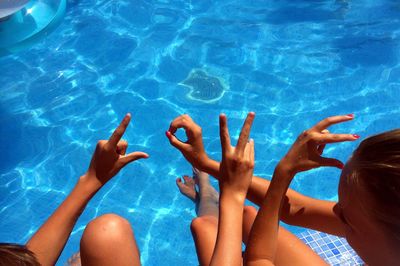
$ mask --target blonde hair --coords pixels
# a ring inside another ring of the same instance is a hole
[[[370,137],[364,140],[355,151],[351,160],[352,167],[352,171],[348,177],[348,182],[367,195],[369,200],[361,202],[363,208],[369,216],[383,225],[385,230],[389,233],[388,235],[394,236],[397,243],[400,243],[400,128]]]

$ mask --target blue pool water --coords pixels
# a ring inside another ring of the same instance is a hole
[[[79,220],[59,261],[60,266],[79,248],[79,240],[86,224],[97,215],[114,212],[127,218],[133,225],[144,265],[198,265],[189,229],[194,212],[192,203],[180,195],[175,185],[175,178],[190,171],[190,167],[179,153],[168,144],[164,134],[173,118],[184,113],[190,114],[203,128],[204,142],[211,157],[220,159],[220,146],[218,136],[218,114],[223,111],[228,115],[231,134],[236,137],[246,113],[251,110],[257,114],[252,133],[256,143],[256,174],[269,179],[277,162],[300,132],[326,116],[351,113],[356,115],[355,121],[333,127],[332,131],[356,133],[363,137],[399,126],[400,73],[399,54],[400,4],[396,0],[276,1],[153,1],[69,0],[63,23],[53,33],[27,50],[0,59],[0,241],[24,243],[65,197],[86,169],[97,140],[107,138],[126,112],[132,112],[132,122],[125,135],[130,144],[130,150],[141,150],[150,153],[151,159],[134,163],[125,169],[93,199]],[[291,186],[301,192],[318,198],[336,200],[339,171],[335,169],[321,169],[297,176]],[[345,161],[358,143],[346,143],[327,147],[326,154]]]

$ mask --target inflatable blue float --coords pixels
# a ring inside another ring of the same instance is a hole
[[[0,0],[0,56],[15,52],[33,44],[35,42],[47,34],[59,24],[65,13],[66,5],[66,0]]]

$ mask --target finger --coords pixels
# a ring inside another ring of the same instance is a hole
[[[319,155],[322,155],[324,150],[326,146],[325,144],[321,144],[323,145],[319,145],[317,149],[317,151]]]
[[[185,143],[181,141],[177,138],[169,131],[168,132],[167,130],[166,135],[171,145],[178,149],[178,150],[183,151],[185,150],[188,145],[188,144]]]
[[[182,128],[186,131],[190,130],[191,129],[191,125],[195,124],[194,123],[190,116],[186,114],[184,114],[174,119],[171,123],[168,131],[169,131],[173,134],[178,130],[176,129]]]
[[[246,144],[244,152],[244,155],[248,161],[253,162],[254,160],[254,142],[251,138],[247,144]]]
[[[343,142],[348,141],[354,141],[361,137],[355,134],[334,134],[328,133],[326,134],[321,134],[313,135],[312,139],[321,145],[329,143]]]
[[[334,116],[333,116],[325,119],[316,124],[313,128],[314,129],[319,132],[320,132],[325,129],[334,124],[335,124],[348,121],[353,119],[354,117],[353,113],[348,115]]]
[[[149,157],[150,156],[146,153],[142,152],[132,152],[120,158],[119,160],[123,167],[129,163],[139,159],[145,159]]]
[[[125,132],[126,129],[131,119],[131,114],[129,113],[127,114],[126,114],[124,118],[121,122],[120,124],[115,130],[109,139],[108,144],[115,148]]]
[[[244,157],[248,160],[250,157],[250,144],[251,143],[247,142],[244,149]]]
[[[323,145],[319,145],[317,148],[317,151],[319,155],[322,155],[324,150],[326,146],[325,144],[321,144]],[[325,129],[320,132],[323,134],[327,134],[331,132],[327,129]]]
[[[248,141],[249,136],[251,128],[255,115],[255,113],[254,112],[250,112],[247,116],[242,128],[238,141],[236,148],[236,149],[238,152],[243,154],[244,150],[245,147]]]
[[[250,148],[250,155],[249,153],[250,158],[249,158],[251,162],[253,162],[254,164],[255,159],[255,155],[254,144],[254,140],[252,139],[251,138],[249,142]]]
[[[220,133],[220,138],[222,150],[223,155],[227,150],[231,146],[229,133],[227,123],[227,118],[225,114],[221,114],[219,117]]]
[[[343,169],[344,165],[341,161],[336,159],[330,158],[320,157],[319,160],[319,162],[321,166],[325,166],[336,167],[340,169]]]
[[[125,155],[128,147],[128,142],[124,140],[122,140],[118,142],[117,147],[117,153],[121,155]]]

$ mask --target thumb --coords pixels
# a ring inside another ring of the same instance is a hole
[[[166,135],[171,145],[178,149],[178,150],[183,151],[185,147],[187,144],[181,141],[174,136],[170,131],[166,131]]]
[[[120,158],[119,160],[123,167],[129,163],[139,159],[146,159],[150,156],[146,153],[142,152],[132,152]]]
[[[336,159],[330,158],[321,157],[319,162],[321,166],[325,166],[336,167],[340,169],[343,169],[344,165],[341,161]]]

